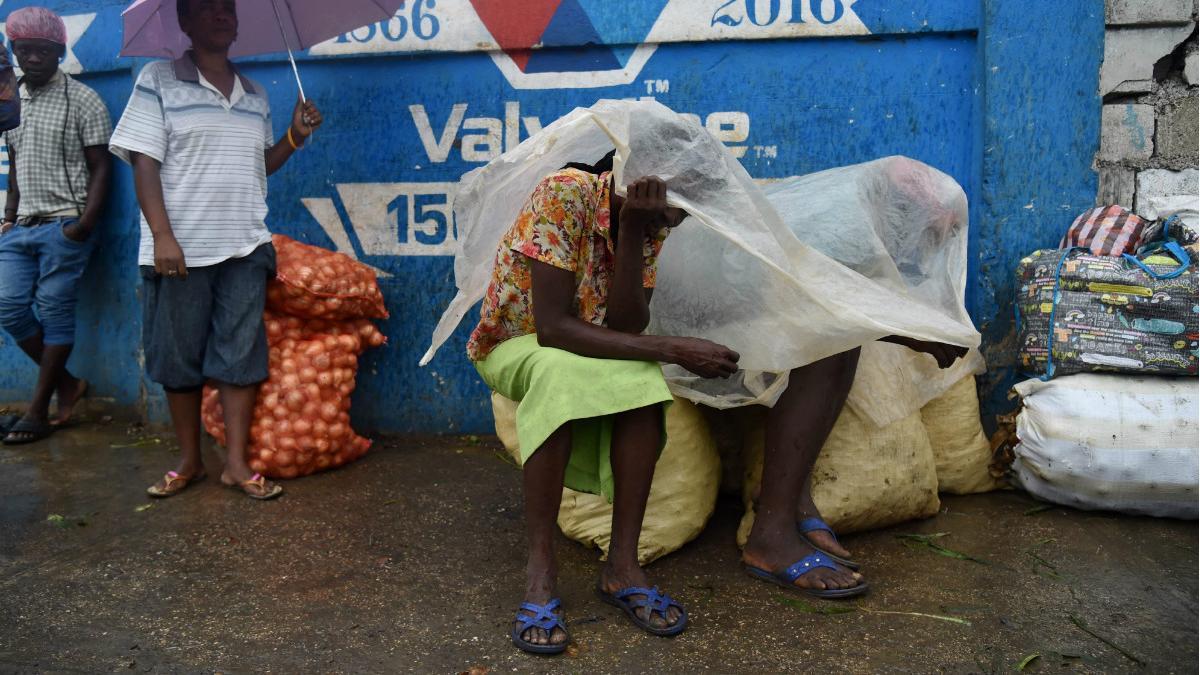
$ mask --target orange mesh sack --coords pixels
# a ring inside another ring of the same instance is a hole
[[[295,341],[309,340],[317,336],[331,335],[335,337],[343,335],[358,336],[358,355],[368,348],[386,345],[386,338],[371,320],[363,319],[340,321],[333,321],[321,319],[308,319],[277,314],[269,309],[263,313],[269,347],[273,348],[282,341],[288,339]]]
[[[385,319],[389,316],[373,269],[343,254],[298,242],[288,237],[276,234],[273,238],[277,259],[277,277],[268,285],[267,307],[274,312],[302,318],[334,320],[361,319]]]
[[[247,461],[251,469],[273,478],[293,478],[340,466],[356,460],[369,450],[372,442],[356,434],[350,426],[349,412],[358,366],[358,356],[370,345],[383,343],[383,335],[368,321],[334,324],[268,315],[266,319],[270,339],[270,378],[261,386],[253,414]],[[217,390],[206,386],[203,398],[202,415],[206,430],[223,446],[226,441],[223,413]]]

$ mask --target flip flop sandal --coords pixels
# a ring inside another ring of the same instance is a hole
[[[674,637],[687,628],[688,616],[685,608],[665,593],[660,592],[659,588],[631,587],[610,594],[597,585],[596,592],[601,600],[622,610],[630,621],[640,628],[654,635],[662,637]],[[680,617],[674,625],[662,628],[654,627],[649,620],[657,613],[666,621],[667,612],[672,606],[680,610]],[[637,609],[649,608],[648,616],[645,620],[637,614]],[[637,595],[644,596],[640,598],[632,598]]]
[[[206,477],[206,473],[202,471],[189,477],[185,477],[175,471],[168,471],[165,475],[163,481],[163,487],[160,488],[158,484],[153,485],[146,490],[147,494],[152,497],[159,498],[165,498],[173,496],[179,493],[193,483],[203,481]]]
[[[860,563],[829,552],[818,545],[806,535],[811,532],[818,531],[826,531],[833,537],[834,541],[839,543],[836,534],[828,524],[819,517],[805,518],[797,524],[797,528],[801,535],[808,544],[817,551],[837,563],[853,571],[858,571],[862,568]]]
[[[4,445],[11,446],[25,445],[40,441],[48,437],[54,432],[54,428],[47,422],[31,422],[23,417],[8,430],[2,441]],[[25,438],[9,439],[14,434],[24,434]]]
[[[0,417],[0,437],[7,434],[10,429],[21,419],[21,415],[4,415]]]
[[[753,577],[781,586],[795,592],[801,592],[814,597],[824,599],[841,599],[861,596],[869,590],[869,584],[862,582],[854,587],[846,589],[823,589],[807,588],[796,586],[795,582],[805,575],[819,568],[841,569],[838,565],[821,553],[813,553],[795,563],[782,572],[777,573],[750,565],[744,565],[744,569]]]
[[[521,624],[513,626],[510,633],[513,645],[519,649],[528,653],[546,655],[555,655],[563,653],[566,649],[570,640],[570,635],[562,618],[556,611],[561,608],[561,602],[559,598],[555,598],[545,605],[539,605],[532,603],[522,603],[516,615],[515,621]],[[523,634],[531,628],[539,628],[550,634],[557,627],[567,634],[565,640],[560,644],[537,644],[522,638]],[[526,614],[525,611],[534,613],[532,615]]]
[[[283,493],[283,488],[277,484],[273,484],[270,490],[267,490],[265,477],[256,472],[251,478],[245,481],[238,482],[227,480],[223,475],[221,481],[225,486],[230,488],[239,489],[247,496],[253,499],[260,500],[268,500],[273,499],[279,496]],[[250,490],[257,488],[254,492]]]

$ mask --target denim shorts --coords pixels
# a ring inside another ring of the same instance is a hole
[[[209,380],[236,386],[247,386],[263,382],[268,377],[268,351],[263,317],[267,283],[275,274],[275,250],[269,242],[245,257],[231,259],[212,266],[189,268],[185,278],[168,277],[157,274],[153,267],[143,266],[143,345],[147,376],[170,392],[189,392],[199,390]]]
[[[79,242],[68,238],[62,230],[79,219],[71,217],[45,219],[34,225],[16,225],[0,236],[0,325],[17,343],[41,334],[44,345],[71,345],[75,341],[76,308],[79,285],[99,235],[96,231],[85,241]]]

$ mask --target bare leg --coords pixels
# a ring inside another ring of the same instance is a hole
[[[780,571],[815,551],[798,535],[795,518],[798,504],[817,457],[841,411],[857,368],[859,350],[853,350],[792,371],[788,388],[768,414],[762,486],[755,522],[743,554],[744,561],[759,568]],[[796,586],[819,589],[843,589],[858,585],[861,576],[848,570],[820,568],[796,580]]]
[[[240,386],[218,383],[217,386],[223,410],[226,433],[226,462],[222,479],[227,483],[241,484],[251,479],[255,472],[250,469],[246,459],[254,407],[260,385]],[[257,495],[266,495],[274,489],[274,484],[264,481],[262,488],[250,487]]]
[[[662,406],[657,404],[615,415],[610,461],[614,476],[614,504],[612,520],[612,536],[608,560],[601,574],[601,584],[605,591],[612,593],[631,587],[649,587],[649,581],[638,560],[638,543],[662,436]],[[639,610],[639,615],[657,628],[666,628],[678,622],[681,612],[672,606],[666,619],[645,609]]]
[[[177,442],[180,448],[180,461],[175,471],[182,477],[189,478],[203,472],[203,465],[201,457],[201,391],[174,393],[167,392],[166,396]]]
[[[556,596],[557,568],[554,539],[557,517],[562,496],[564,476],[571,450],[571,431],[568,423],[556,430],[524,464],[523,473],[525,512],[528,542],[527,583],[524,601],[542,606]],[[525,640],[538,645],[561,644],[566,640],[566,633],[557,627],[551,634],[540,628],[530,627],[522,636]]]
[[[49,397],[57,394],[59,403],[60,418],[69,418],[72,410],[81,393],[82,382],[68,371],[65,365],[72,349],[73,345],[53,346],[55,350],[65,350],[65,354],[52,354],[49,361],[46,360],[48,347],[43,344],[43,334],[39,333],[18,343],[23,352],[39,367],[39,377],[29,409],[36,414],[34,419],[43,420],[48,418]],[[48,396],[42,391],[48,378],[50,390]],[[45,405],[40,404],[41,397],[45,397]]]
[[[65,364],[71,353],[72,345],[45,346],[41,351],[41,358],[38,377],[32,397],[23,418],[26,422],[44,425],[49,423],[49,404],[54,393],[57,381],[65,369]],[[21,431],[11,431],[4,439],[9,442],[28,442],[38,438],[33,432]]]

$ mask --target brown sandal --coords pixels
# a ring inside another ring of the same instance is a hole
[[[146,491],[149,496],[157,498],[164,498],[173,496],[185,489],[192,483],[201,481],[206,478],[206,473],[202,471],[190,476],[184,476],[175,471],[168,471],[165,475],[161,482],[151,486]]]
[[[258,500],[268,500],[276,498],[283,493],[283,487],[273,482],[268,489],[266,478],[259,473],[255,473],[250,479],[239,482],[229,479],[222,475],[221,482],[227,487],[239,489],[248,497]]]

